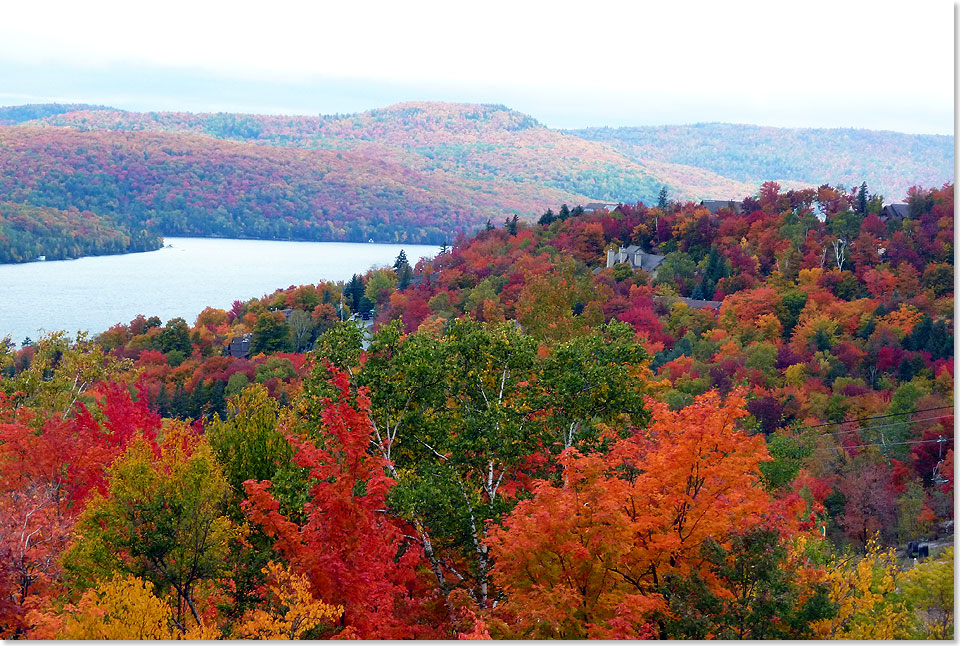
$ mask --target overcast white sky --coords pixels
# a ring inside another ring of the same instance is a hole
[[[597,0],[532,3],[504,0],[424,2],[232,2],[45,2],[5,2],[0,21],[0,105],[54,100],[102,103],[130,109],[238,110],[311,114],[363,110],[402,100],[456,100],[504,103],[556,127],[724,121],[789,126],[854,126],[924,133],[954,134],[954,3],[949,0],[900,1],[710,2],[637,2]]]

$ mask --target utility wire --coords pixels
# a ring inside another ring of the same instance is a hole
[[[906,445],[930,443],[936,443],[949,441],[953,441],[954,438],[942,438],[927,440],[923,440],[889,443],[874,443],[850,446],[846,447],[820,447],[813,450],[828,450],[843,451],[856,448],[863,448],[871,446],[889,446]]]
[[[853,429],[844,431],[831,431],[815,434],[819,437],[830,435],[844,435],[848,434],[894,427],[900,426],[905,424],[909,425],[929,421],[941,419],[945,419],[952,416],[953,413],[913,420],[906,420],[889,424],[870,426],[864,426],[857,429]],[[799,430],[809,429],[815,427],[801,427]]]
[[[827,426],[840,425],[862,421],[868,421],[890,417],[909,415],[924,412],[949,408],[953,408],[953,405],[947,405],[945,406],[941,406],[916,410],[902,413],[898,413],[860,418],[838,422],[831,422],[803,427],[804,429],[819,428]]]

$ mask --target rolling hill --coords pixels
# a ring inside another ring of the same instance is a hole
[[[308,116],[171,113],[140,113],[111,110],[84,110],[57,114],[27,123],[36,126],[65,126],[82,130],[150,131],[200,134],[246,142],[307,149],[356,150],[390,155],[412,168],[450,173],[464,180],[484,182],[494,180],[543,186],[596,200],[632,202],[655,200],[662,185],[667,184],[673,197],[683,199],[717,198],[730,200],[754,192],[758,186],[730,180],[708,171],[679,164],[659,164],[656,171],[630,159],[609,146],[547,128],[529,116],[498,105],[488,105],[420,102],[406,103],[352,115]]]
[[[787,189],[833,182],[851,187],[865,181],[890,202],[903,199],[909,185],[937,186],[953,179],[953,138],[877,131],[789,129],[723,124],[561,131],[547,128],[531,117],[497,104],[407,103],[350,115],[291,116],[222,113],[132,112],[98,106],[49,104],[0,108],[0,201],[64,210],[77,209],[109,218],[121,231],[165,234],[313,240],[441,243],[515,214],[532,221],[547,208],[596,201],[652,204],[664,185],[672,200],[736,199],[755,194],[761,182],[774,179]]]
[[[917,135],[894,132],[858,129],[813,129],[779,128],[719,123],[694,124],[696,125],[620,128],[594,128],[565,131],[582,138],[607,144],[639,163],[656,162],[696,166],[740,182],[755,183],[773,179],[807,183],[858,186],[865,181],[872,192],[881,193],[890,202],[901,201],[913,184],[933,189],[954,180],[954,138],[942,135]]]

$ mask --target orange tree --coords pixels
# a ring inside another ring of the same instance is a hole
[[[692,405],[674,413],[661,403],[653,404],[651,427],[617,442],[608,454],[583,455],[572,449],[562,455],[563,484],[539,483],[532,498],[520,502],[501,528],[492,529],[488,543],[499,556],[491,576],[506,596],[491,624],[505,636],[544,638],[638,638],[664,635],[668,619],[677,617],[671,602],[675,582],[697,576],[712,595],[731,598],[730,576],[708,566],[710,550],[725,552],[716,563],[725,565],[727,553],[736,549],[735,536],[764,526],[786,535],[794,531],[797,508],[793,502],[776,505],[761,485],[759,465],[769,457],[762,436],[749,437],[737,429],[736,419],[746,415],[743,398],[735,394],[722,403],[714,391],[698,397]]]

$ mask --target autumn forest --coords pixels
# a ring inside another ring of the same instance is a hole
[[[406,258],[343,281],[300,285],[166,322],[148,312],[94,335],[51,333],[22,347],[0,343],[0,637],[16,639],[402,639],[953,639],[954,379],[954,186],[908,188],[899,211],[866,183],[786,187],[772,181],[717,209],[658,186],[653,196],[591,211],[545,197],[532,217],[488,210],[449,193],[435,211],[418,211],[417,194],[368,174],[368,214],[356,235],[410,231],[381,206],[401,200],[424,222],[409,239],[438,243],[435,258]],[[156,246],[154,223],[190,233],[193,208],[216,233],[349,240],[358,220],[311,217],[344,197],[306,168],[333,173],[362,152],[261,145],[256,155],[235,140],[199,142],[179,132],[132,134],[135,118],[113,129],[0,129],[7,167],[0,177],[0,231],[19,223],[15,262],[41,252],[37,238],[64,236],[63,257]],[[214,125],[253,138],[255,124],[227,120]],[[421,173],[431,182],[454,170],[439,160]],[[221,155],[245,171],[222,177]],[[519,132],[536,127],[492,110]]]

